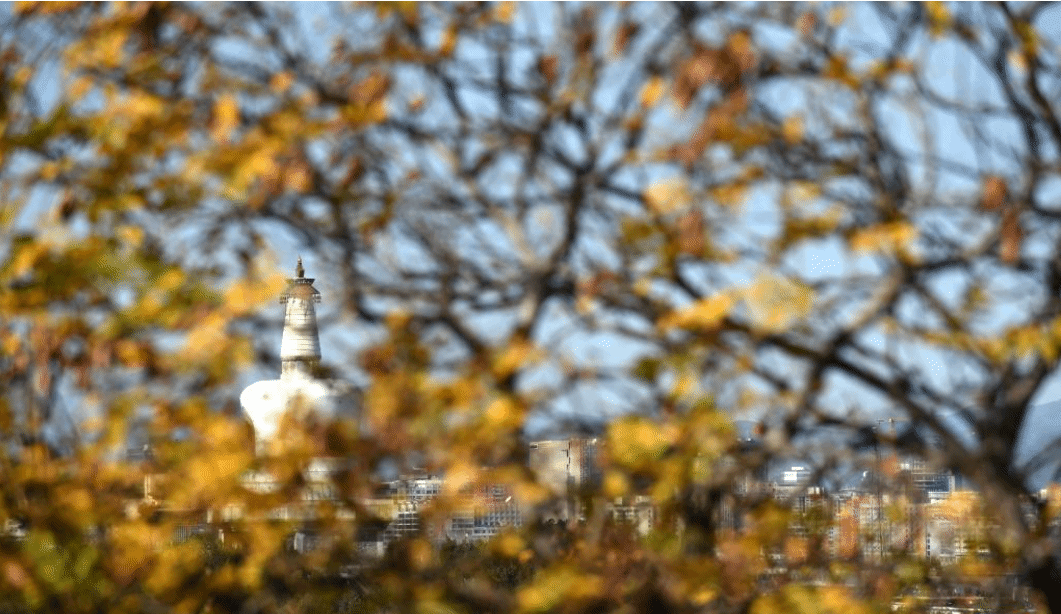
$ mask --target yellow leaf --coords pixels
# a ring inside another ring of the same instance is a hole
[[[601,579],[597,576],[586,573],[572,566],[546,569],[537,574],[533,582],[521,588],[517,594],[517,601],[520,612],[543,612],[552,610],[561,604],[570,605],[571,601],[597,597],[602,589]]]
[[[2,342],[0,342],[0,351],[2,351],[3,355],[9,357],[14,355],[22,346],[22,341],[18,335],[6,333],[2,337]]]
[[[797,180],[789,184],[786,188],[785,197],[797,204],[803,204],[816,199],[821,196],[821,188],[819,184],[808,181]]]
[[[116,28],[112,28],[101,34],[94,42],[94,51],[95,58],[106,66],[111,67],[119,67],[123,62],[123,49],[127,39],[127,32],[121,29]]]
[[[794,216],[786,218],[782,237],[786,244],[796,243],[805,239],[823,237],[831,235],[835,230],[840,221],[840,213],[834,210],[821,215],[817,215],[806,217],[798,217]]]
[[[945,3],[937,1],[926,2],[925,7],[929,18],[930,26],[930,30],[933,36],[939,36],[951,25],[951,17],[950,12]]]
[[[154,283],[154,290],[161,294],[165,294],[174,290],[181,286],[186,280],[185,274],[179,269],[174,268],[167,271],[160,276]]]
[[[811,312],[814,302],[814,292],[812,288],[798,281],[772,275],[760,275],[756,280],[743,294],[753,322],[757,328],[770,332],[782,332]]]
[[[447,57],[451,55],[455,49],[458,41],[456,26],[449,26],[443,34],[438,53],[443,57]]]
[[[188,542],[184,544],[163,548],[158,554],[158,563],[153,569],[143,583],[143,587],[152,594],[164,594],[171,591],[175,591],[187,581],[187,577],[203,567],[202,554],[202,549],[193,542]]]
[[[17,253],[12,262],[11,269],[11,273],[13,277],[20,277],[27,274],[34,268],[38,261],[46,255],[48,251],[48,247],[42,243],[35,241],[23,246]]]
[[[49,162],[40,166],[38,173],[40,174],[41,178],[47,181],[52,181],[59,175],[60,169],[59,165],[54,162]]]
[[[135,225],[121,225],[116,230],[117,236],[125,243],[131,246],[132,248],[137,249],[142,245],[145,233],[142,227]]]
[[[226,333],[227,319],[220,314],[215,313],[208,316],[189,332],[186,339],[185,350],[185,355],[194,360],[205,359],[215,354],[228,337]]]
[[[722,205],[730,207],[736,207],[743,203],[747,190],[747,185],[740,183],[730,183],[717,186],[710,190],[710,194],[715,201]]]
[[[1011,64],[1012,68],[1021,73],[1025,73],[1029,67],[1028,60],[1025,53],[1016,49],[1011,49],[1006,55],[1007,61]]]
[[[756,55],[751,37],[746,31],[738,30],[728,37],[726,46],[728,51],[732,58],[736,61],[740,71],[746,72],[754,66],[756,61]]]
[[[916,227],[904,221],[881,224],[857,231],[850,239],[850,245],[853,250],[861,252],[895,252],[910,245],[917,238],[918,234]]]
[[[522,415],[517,405],[513,402],[511,398],[503,397],[495,400],[486,407],[485,414],[485,422],[490,431],[495,433],[512,428],[517,427],[522,423]]]
[[[232,132],[238,124],[239,116],[239,110],[238,103],[233,95],[229,94],[224,94],[216,102],[214,108],[213,117],[212,136],[214,140],[221,143],[228,142]]]
[[[499,377],[506,377],[525,366],[536,359],[539,354],[534,344],[524,340],[515,340],[508,345],[508,347],[497,356],[494,362],[494,368],[495,374]]]
[[[283,181],[286,188],[292,192],[301,193],[308,191],[311,187],[313,182],[310,169],[306,164],[300,162],[289,165],[283,175]]]
[[[837,27],[843,24],[847,17],[845,8],[841,5],[830,10],[827,17],[828,24],[833,27]]]
[[[614,470],[610,470],[603,476],[602,486],[602,490],[605,497],[611,499],[625,496],[629,493],[630,485],[629,480],[624,472]]]
[[[463,460],[457,460],[446,470],[446,479],[443,486],[443,494],[447,496],[455,496],[463,491],[469,486],[477,481],[479,477],[479,468],[473,464]]]
[[[143,119],[157,117],[161,116],[167,107],[160,98],[144,92],[133,91],[128,97],[124,105],[124,110],[128,117]]]
[[[676,328],[683,328],[693,330],[711,329],[717,327],[733,308],[734,300],[731,295],[723,293],[700,300],[685,308],[669,314],[661,319],[660,326],[665,329]]]
[[[614,462],[621,466],[635,468],[643,468],[654,466],[670,446],[674,444],[680,435],[680,431],[675,424],[664,424],[638,416],[631,416],[616,421],[607,430],[607,448]]]
[[[383,121],[387,115],[387,96],[391,83],[390,77],[381,72],[377,71],[372,73],[351,87],[349,94],[352,103],[342,110],[343,119],[352,124],[358,125]]]
[[[518,534],[507,532],[500,536],[494,545],[494,549],[503,556],[511,558],[516,557],[526,546],[525,542]]]
[[[684,369],[678,375],[672,387],[672,395],[676,398],[685,398],[699,393],[699,378],[697,374],[689,369]]]
[[[664,81],[662,77],[657,76],[653,76],[645,83],[641,91],[640,99],[642,107],[650,107],[655,105],[661,97],[664,90]]]
[[[273,186],[280,179],[276,153],[272,143],[266,143],[261,146],[245,152],[239,163],[233,171],[223,193],[225,197],[234,200],[242,200],[246,198],[247,191],[259,180]]]
[[[803,119],[798,116],[790,116],[784,120],[782,127],[782,135],[785,141],[789,144],[795,144],[801,141],[804,133]]]
[[[1029,60],[1034,59],[1039,47],[1039,36],[1035,26],[1027,21],[1018,21],[1015,25],[1016,30],[1023,43],[1022,49]]]
[[[82,99],[88,95],[95,85],[92,79],[85,77],[78,77],[69,88],[69,94],[72,99],[77,100]]]
[[[644,194],[644,199],[650,210],[658,214],[667,214],[687,207],[690,203],[690,195],[687,183],[681,179],[672,179],[655,183],[648,187]]]
[[[511,23],[515,12],[515,2],[509,1],[505,1],[497,4],[495,10],[495,18],[498,22],[505,23]]]
[[[845,56],[833,56],[829,58],[822,74],[827,78],[834,79],[844,84],[853,89],[858,89],[861,85],[860,76],[853,73],[849,66],[848,58]]]
[[[273,300],[284,286],[284,276],[279,273],[273,273],[265,279],[245,279],[232,285],[224,293],[224,305],[232,314],[241,315],[250,312],[267,301]]]

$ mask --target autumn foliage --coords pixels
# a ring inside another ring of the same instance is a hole
[[[1057,468],[1056,445],[1030,458],[1017,445],[1061,354],[1061,215],[1057,201],[1061,141],[1057,9],[1045,4],[471,4],[25,3],[0,7],[0,555],[0,612],[868,612],[920,607],[956,586],[996,611],[1061,611],[1056,506],[1034,495]],[[943,568],[900,548],[872,557],[855,549],[826,553],[825,524],[745,486],[784,460],[806,456],[826,486],[875,469],[897,494],[904,485],[852,441],[869,432],[876,452],[913,455],[963,476],[978,492],[939,514],[981,514],[974,559]],[[483,485],[504,484],[527,510],[546,509],[553,495],[526,464],[529,438],[590,433],[602,442],[600,483],[578,494],[581,516],[563,524],[530,521],[478,545],[434,543],[427,530],[369,558],[356,544],[382,520],[371,502],[386,479],[419,470],[447,476],[438,500],[423,513],[424,526],[445,522]],[[358,385],[358,411],[332,422],[293,412],[278,450],[258,457],[237,399],[242,385],[278,370],[280,295],[297,253],[319,281],[326,349],[319,375]],[[654,525],[644,536],[609,514],[608,501],[650,501]],[[327,484],[314,482],[305,469],[319,458],[339,459]],[[904,439],[871,427],[894,416],[916,426]],[[737,421],[761,425],[751,446]],[[295,548],[296,533],[314,537],[315,547]]]

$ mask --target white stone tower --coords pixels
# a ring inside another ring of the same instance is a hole
[[[287,380],[299,377],[309,377],[313,368],[322,359],[314,304],[321,302],[320,294],[313,286],[314,279],[305,277],[301,257],[297,261],[296,273],[297,277],[288,280],[288,288],[280,298],[280,302],[286,305],[285,321],[281,343],[280,356],[282,362],[281,379]]]
[[[341,413],[349,412],[352,417],[356,410],[352,387],[342,382],[319,380],[314,375],[314,369],[321,359],[321,353],[315,307],[320,301],[320,294],[313,286],[314,279],[305,277],[300,257],[293,278],[279,301],[286,305],[285,320],[281,343],[281,379],[259,381],[247,387],[240,395],[241,407],[254,426],[256,450],[259,455],[267,454],[272,445],[282,434],[280,430],[282,420],[286,413],[296,408],[304,412],[297,417],[304,418],[310,415],[327,420],[336,418]]]

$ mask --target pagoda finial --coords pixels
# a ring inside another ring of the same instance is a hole
[[[304,270],[302,262],[301,256],[299,256],[297,262],[296,270],[296,274],[298,278],[304,278]]]

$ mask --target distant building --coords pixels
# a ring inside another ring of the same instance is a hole
[[[455,495],[455,499],[447,502],[448,510],[443,514],[433,507],[443,492],[444,478],[433,475],[404,476],[389,483],[373,498],[361,504],[375,516],[377,521],[376,530],[359,530],[357,547],[360,552],[382,554],[392,542],[416,536],[425,538],[438,545],[446,541],[477,542],[488,540],[507,528],[524,526],[524,512],[508,486],[499,484],[479,484]]]
[[[906,478],[922,501],[929,503],[934,503],[944,499],[956,490],[956,479],[954,474],[947,470],[939,470],[933,467],[923,459],[914,457],[909,457],[899,460],[899,470]]]
[[[476,542],[490,539],[507,528],[518,528],[524,526],[525,512],[508,486],[500,484],[487,484],[478,486],[463,494],[462,498],[446,523],[446,537],[450,540],[460,542]]]
[[[631,525],[638,534],[643,536],[648,534],[655,528],[657,513],[656,506],[649,496],[640,495],[627,499],[621,498],[611,501],[607,506],[611,519],[616,522]]]
[[[812,473],[810,469],[804,465],[792,465],[782,473],[782,484],[785,486],[797,487],[806,485],[812,477]]]
[[[572,439],[537,441],[529,443],[529,466],[536,475],[539,483],[550,490],[554,496],[553,504],[550,509],[542,510],[542,519],[566,522],[579,517],[578,497],[581,493],[599,483],[600,473],[598,458],[598,438],[580,439]]]

